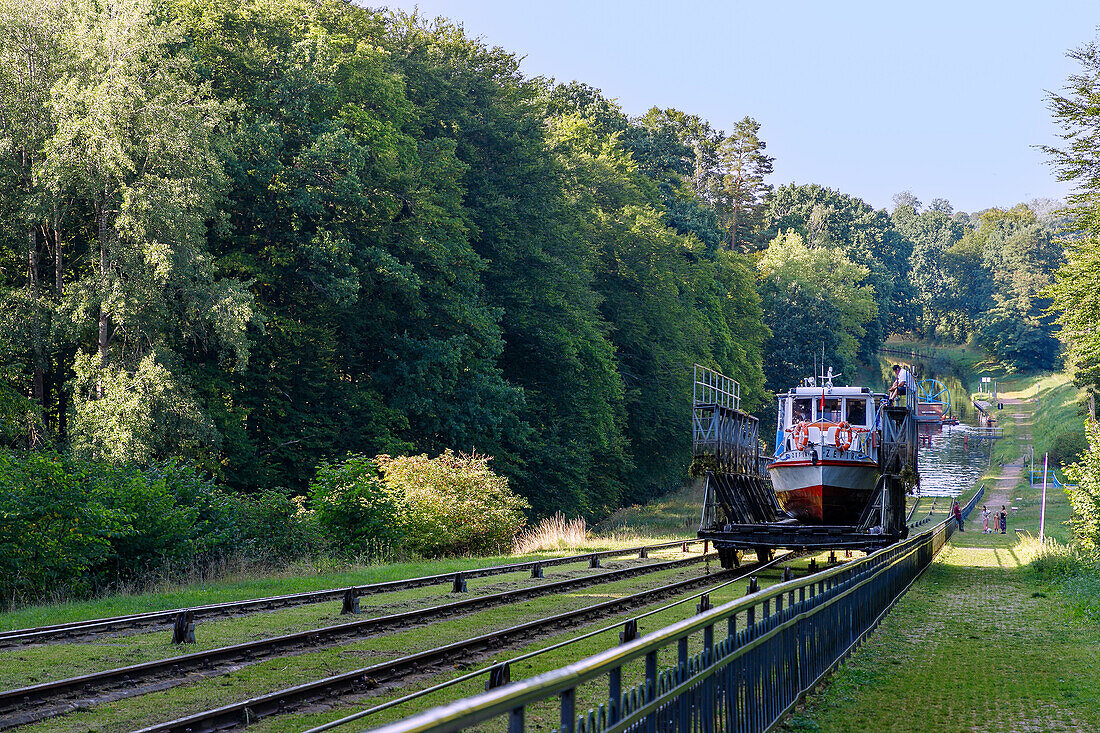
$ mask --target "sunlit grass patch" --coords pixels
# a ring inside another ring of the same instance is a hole
[[[618,510],[595,527],[595,532],[609,540],[630,541],[648,537],[654,539],[664,538],[671,539],[694,535],[698,528],[703,502],[703,482],[695,479],[680,489],[642,505],[635,505]]]
[[[568,519],[560,512],[550,517],[543,518],[537,524],[522,531],[513,541],[513,554],[523,554],[546,550],[576,549],[584,545],[588,537],[586,522],[583,517]]]

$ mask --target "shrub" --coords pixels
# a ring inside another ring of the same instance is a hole
[[[64,585],[73,585],[80,591],[90,590],[93,585],[92,571],[105,563],[112,553],[112,539],[125,530],[125,517],[105,502],[102,497],[89,490],[93,483],[87,466],[67,464],[58,453],[0,453],[0,596],[6,603],[17,597],[33,597]]]
[[[1083,431],[1071,431],[1059,435],[1052,441],[1048,451],[1050,464],[1056,466],[1065,466],[1079,460],[1082,455],[1089,447]]]
[[[1067,489],[1073,510],[1072,523],[1074,534],[1086,552],[1094,553],[1100,550],[1100,427],[1097,423],[1090,421],[1085,424],[1088,446],[1079,461],[1067,467],[1066,474],[1069,480],[1077,484],[1076,489]]]
[[[287,496],[269,491],[252,498],[224,491],[192,465],[178,461],[162,462],[147,468],[82,460],[56,452],[0,451],[0,603],[62,595],[83,595],[127,582],[204,568],[231,557],[288,561],[317,548],[317,536],[310,515]]]
[[[375,460],[356,454],[350,454],[343,462],[323,464],[308,488],[317,523],[326,540],[335,551],[346,555],[375,556],[392,548],[398,538],[398,495],[383,481]]]
[[[245,517],[243,529],[252,557],[259,560],[285,562],[318,552],[321,548],[321,537],[313,513],[306,510],[300,497],[292,497],[285,493],[273,490],[266,490],[244,503]]]
[[[376,461],[386,485],[401,499],[401,510],[398,518],[403,547],[408,551],[427,556],[489,553],[506,551],[517,533],[522,529],[529,504],[510,490],[507,479],[489,469],[489,457],[454,453],[448,450],[433,460],[424,455],[399,457],[379,456]]]

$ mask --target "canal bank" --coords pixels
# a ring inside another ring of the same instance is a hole
[[[1100,730],[1100,627],[1075,611],[1070,600],[1028,564],[1036,545],[1018,541],[1016,532],[1038,534],[1041,488],[1029,488],[1021,456],[1031,441],[1031,423],[1036,402],[1025,393],[1005,393],[1005,415],[1012,423],[1005,440],[1015,444],[998,445],[994,455],[1017,459],[1001,467],[995,459],[985,479],[987,492],[982,503],[998,511],[1003,503],[1010,516],[1006,534],[983,534],[979,510],[882,623],[881,627],[781,729],[785,731],[1060,731]],[[1061,523],[1070,513],[1065,495],[1048,491],[1047,528],[1064,538],[1067,530]]]

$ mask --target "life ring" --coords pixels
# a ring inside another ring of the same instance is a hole
[[[841,450],[848,450],[851,446],[854,440],[854,432],[848,422],[842,422],[838,425],[834,435],[834,445]]]
[[[805,421],[800,421],[795,427],[792,436],[792,440],[797,450],[803,450],[807,446],[809,439],[809,423]]]

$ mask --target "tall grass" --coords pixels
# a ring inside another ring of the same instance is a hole
[[[1050,583],[1069,600],[1075,610],[1092,621],[1100,621],[1100,564],[1097,557],[1073,545],[1062,544],[1049,537],[1042,541],[1028,534],[1022,536],[1016,547],[1017,554],[1045,581]]]
[[[521,532],[513,541],[513,554],[528,554],[540,551],[550,550],[573,549],[583,546],[587,539],[587,527],[584,518],[568,519],[560,512],[552,516],[544,518],[535,525]]]

